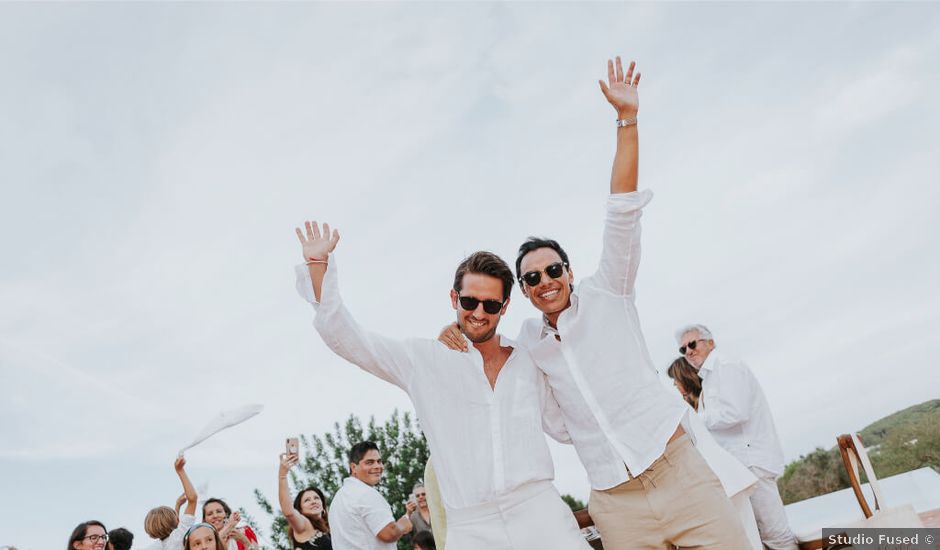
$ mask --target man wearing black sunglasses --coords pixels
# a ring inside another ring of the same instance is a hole
[[[671,546],[717,549],[746,548],[750,546],[734,508],[718,480],[693,445],[683,426],[689,407],[661,382],[649,357],[639,323],[634,286],[640,255],[640,215],[652,195],[650,191],[637,192],[638,173],[637,88],[640,76],[632,62],[625,74],[619,58],[608,62],[608,82],[600,81],[601,92],[616,111],[617,144],[611,177],[600,264],[596,272],[574,287],[574,274],[566,251],[554,240],[532,237],[521,245],[516,261],[517,279],[524,295],[543,315],[525,322],[518,340],[530,350],[539,368],[545,373],[560,408],[568,432],[593,486],[588,509],[607,550],[666,548]]]
[[[499,550],[589,550],[575,520],[552,483],[555,472],[543,431],[564,442],[568,440],[558,408],[544,377],[526,350],[497,334],[498,322],[508,306],[515,279],[508,264],[490,252],[475,252],[458,265],[449,297],[461,331],[472,344],[469,354],[455,353],[431,339],[392,340],[361,328],[345,308],[338,290],[336,260],[332,253],[340,236],[328,226],[306,221],[305,230],[296,229],[306,263],[297,267],[298,290],[317,310],[314,325],[326,344],[336,353],[366,371],[403,389],[410,397],[430,447],[447,516],[447,547],[452,550],[494,549]]]

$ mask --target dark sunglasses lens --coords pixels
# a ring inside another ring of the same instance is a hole
[[[556,263],[550,265],[546,267],[545,271],[551,278],[556,279],[562,276],[564,271],[564,267],[562,263]]]
[[[541,272],[533,271],[527,273],[523,275],[523,281],[530,286],[534,286],[538,285],[541,279]]]
[[[480,302],[476,298],[470,297],[460,297],[459,300],[461,306],[464,310],[471,311],[475,310]]]
[[[495,300],[487,300],[483,301],[483,310],[488,314],[495,314],[499,313],[502,307],[501,303]]]
[[[686,351],[686,346],[681,346],[679,349],[681,355],[685,355]]]
[[[689,349],[694,350],[695,350],[697,345],[697,341],[694,340],[690,342],[687,345]]]

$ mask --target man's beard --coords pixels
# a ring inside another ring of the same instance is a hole
[[[466,329],[462,320],[458,320],[458,325],[461,331],[467,339],[474,343],[482,343],[487,341],[492,338],[495,334],[498,326],[493,326],[491,330],[488,331],[480,336],[471,336]]]

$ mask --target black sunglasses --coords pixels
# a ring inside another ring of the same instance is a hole
[[[563,275],[565,266],[566,268],[568,263],[562,262],[557,262],[547,266],[543,271],[550,277],[553,279],[558,279]],[[531,271],[524,274],[519,278],[520,282],[523,282],[531,287],[538,285],[540,283],[542,271]]]
[[[480,300],[473,297],[459,296],[459,302],[462,308],[467,311],[475,311],[481,302],[483,305],[483,310],[488,314],[496,314],[500,312],[505,302],[497,300]]]
[[[691,350],[695,350],[697,346],[697,342],[703,339],[696,339],[698,340],[693,340],[682,346],[679,349],[681,355],[685,355],[687,348]]]

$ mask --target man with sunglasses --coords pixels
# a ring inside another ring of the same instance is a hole
[[[750,498],[762,543],[770,549],[794,550],[798,548],[797,541],[789,526],[776,480],[784,472],[784,457],[768,402],[757,379],[745,363],[717,352],[712,333],[702,324],[686,325],[675,333],[680,352],[697,371],[703,383],[699,409],[706,426],[717,442],[752,471],[759,480]]]
[[[589,549],[572,515],[552,483],[554,471],[543,430],[563,441],[567,439],[557,406],[543,377],[526,351],[497,333],[498,322],[507,309],[514,280],[511,269],[500,257],[488,252],[476,252],[461,262],[456,271],[449,298],[461,330],[472,345],[469,353],[456,353],[432,339],[393,340],[368,331],[358,325],[343,304],[338,290],[336,258],[332,253],[340,236],[325,223],[322,231],[316,222],[305,222],[305,230],[296,229],[306,264],[297,266],[298,290],[316,309],[314,325],[326,344],[337,354],[366,371],[404,390],[410,397],[430,447],[447,516],[447,550],[560,550]]]
[[[637,124],[639,75],[632,62],[625,74],[619,58],[608,62],[608,82],[600,81],[601,91],[617,113],[617,143],[610,184],[600,264],[596,272],[574,288],[574,275],[567,254],[554,239],[529,238],[520,248],[515,267],[522,292],[543,315],[525,322],[518,340],[530,350],[539,368],[546,374],[568,431],[593,486],[588,509],[607,550],[683,547],[737,549],[750,547],[734,508],[718,480],[693,445],[682,426],[689,407],[660,381],[647,351],[636,308],[634,283],[639,263],[641,209],[651,200],[651,191],[637,192],[638,140]]]

